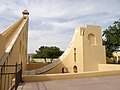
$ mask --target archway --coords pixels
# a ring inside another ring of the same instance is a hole
[[[77,73],[77,67],[76,64],[73,68],[74,73]]]
[[[67,73],[68,71],[68,69],[66,68],[62,68],[62,73]]]
[[[88,38],[90,45],[96,45],[96,39],[95,35],[91,33],[91,34],[88,35]]]

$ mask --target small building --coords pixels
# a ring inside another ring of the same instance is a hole
[[[114,51],[113,54],[113,55],[115,59],[116,63],[120,63],[120,50],[116,50],[118,51]]]

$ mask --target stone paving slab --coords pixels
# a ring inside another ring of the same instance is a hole
[[[74,79],[58,80],[49,81],[33,82],[26,82],[19,86],[17,90],[120,90],[120,76],[113,76],[111,77],[106,77],[90,78],[84,78]]]

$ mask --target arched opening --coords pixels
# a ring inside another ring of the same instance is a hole
[[[73,69],[74,73],[77,73],[77,66],[74,66]]]
[[[74,62],[76,62],[76,48],[74,48]]]
[[[62,73],[64,73],[64,68],[62,68]]]
[[[67,73],[68,71],[68,69],[66,68],[62,68],[62,73]]]
[[[91,34],[88,35],[88,38],[90,45],[96,45],[96,39],[95,35],[91,33]]]

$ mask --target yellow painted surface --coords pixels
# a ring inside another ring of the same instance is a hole
[[[16,64],[16,62],[19,63],[21,63],[22,60],[23,64],[23,71],[24,73],[27,57],[26,59],[27,55],[27,28],[26,24],[27,22],[27,18],[26,20],[22,18],[22,23],[21,21],[20,25],[18,25],[15,31],[15,34],[10,38],[10,42],[6,44],[8,45],[7,46],[5,52],[5,53],[9,53],[9,57],[8,55],[9,59],[8,57],[9,61],[8,59],[8,64]],[[4,33],[3,36],[5,35]]]
[[[0,35],[0,65],[3,65],[5,62],[5,65],[11,65],[9,64],[15,65],[17,62],[17,64],[21,63],[22,60],[22,65],[23,75],[25,72],[27,57],[27,50],[28,34],[28,16],[25,16],[25,19],[23,14],[23,17],[19,19],[19,20],[3,31]],[[3,90],[9,90],[6,87],[9,85],[11,85],[11,82],[13,81],[11,81],[14,76],[15,75],[9,75],[9,78],[6,78],[6,75],[5,78],[3,74],[2,78],[2,82],[0,82],[4,85],[4,82],[8,82],[9,83],[5,84],[6,85],[5,89],[3,86],[2,89]],[[3,68],[2,70],[4,74],[4,69],[5,69],[5,72],[13,72],[11,73],[15,72],[15,70],[14,72],[15,68],[13,69],[9,68]],[[0,67],[0,71],[1,69],[3,67]]]
[[[116,71],[100,71],[86,72],[76,73],[72,73],[58,74],[50,74],[36,75],[24,75],[23,77],[23,81],[28,82],[42,81],[53,80],[69,79],[79,78],[83,78],[98,77],[113,76],[119,76],[120,74],[120,70]]]
[[[18,27],[21,23],[23,19],[22,17],[21,19],[20,19],[6,29],[2,32],[2,34],[6,39],[6,46],[5,44],[6,48],[7,48],[10,43],[18,31],[17,27],[18,29]]]
[[[120,70],[120,65],[118,64],[99,64],[99,71],[109,71]]]
[[[120,75],[120,66],[118,65],[107,65],[106,63],[105,48],[102,44],[101,29],[102,28],[98,26],[88,25],[85,27],[76,27],[75,30],[72,41],[71,41],[70,45],[63,55],[59,57],[59,59],[50,64],[46,66],[41,68],[42,67],[33,66],[29,66],[34,68],[35,69],[30,71],[34,74],[36,74],[45,73],[42,75],[35,75],[23,76],[23,80],[26,81],[32,81],[49,80],[64,79],[77,78],[94,77],[105,76],[109,76]],[[23,74],[25,74],[25,70],[27,69],[27,64],[26,66],[27,60],[27,52],[28,32],[28,16],[29,14],[26,10],[23,14],[23,17],[16,22],[3,32],[0,35],[0,61],[3,61],[3,56],[7,54],[9,56],[5,59],[5,63],[6,61],[8,65],[9,64],[21,63],[22,60],[23,66]],[[55,74],[55,73],[59,73],[60,74]],[[66,74],[61,74],[64,73]]]
[[[0,61],[3,56],[5,52],[5,48],[6,42],[4,36],[0,34]]]
[[[5,47],[4,54],[9,53],[8,59],[5,60],[8,61],[8,64],[12,64],[21,63],[22,60],[23,66],[23,74],[25,71],[26,66],[27,54],[27,43],[28,39],[27,41],[28,37],[28,18],[24,19],[24,17],[23,17],[20,19],[15,23],[8,28],[4,31],[3,30],[2,34],[5,38],[6,42],[6,44],[2,42],[5,40],[2,40],[0,44],[1,44],[0,46],[6,46]],[[1,53],[0,55],[2,55]],[[3,47],[0,47],[1,48]],[[4,50],[4,47],[3,48]],[[2,58],[1,59],[2,61]]]
[[[105,48],[102,44],[102,40],[101,27],[99,26],[94,26],[88,25],[84,32],[84,34],[83,41],[84,39],[83,46],[83,53],[84,59],[83,57],[84,65],[84,71],[98,71],[98,64],[104,64],[106,63]],[[92,44],[89,42],[93,40],[91,39],[90,41],[88,36],[91,35],[91,34],[95,36],[91,37],[95,39],[94,40],[93,44]]]
[[[33,64],[27,64],[27,70],[31,70],[44,67],[45,66],[49,64],[46,63],[37,63]]]
[[[39,74],[42,71],[47,74],[54,73],[62,73],[62,69],[64,68],[68,71],[67,72],[73,73],[74,72],[79,72],[94,71],[98,71],[99,67],[99,64],[105,64],[106,62],[105,48],[102,44],[101,27],[99,26],[87,25],[87,27],[77,27],[75,28],[75,32],[73,36],[73,38],[71,42],[69,47],[62,56],[61,55],[59,59],[58,60],[60,61],[55,61],[53,65],[51,63],[51,66],[49,65],[42,69],[41,68],[39,73],[39,69],[37,70]]]

